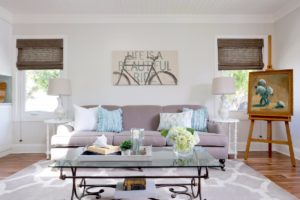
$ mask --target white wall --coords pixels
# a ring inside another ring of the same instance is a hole
[[[8,23],[0,18],[0,74],[5,75],[12,75],[11,64],[11,44],[12,30],[12,26]]]
[[[211,83],[212,79],[215,75],[217,66],[216,49],[216,40],[217,36],[265,36],[273,32],[273,24],[149,24],[133,24],[128,24],[15,24],[13,32],[14,35],[64,35],[67,39],[67,61],[67,76],[71,79],[73,89],[72,102],[80,105],[93,104],[157,104],[161,105],[172,104],[181,104],[185,103],[202,104],[208,106],[211,116],[214,109],[214,98],[211,94]],[[179,82],[178,86],[152,86],[132,87],[121,86],[117,87],[112,85],[111,55],[113,50],[178,50],[179,59]],[[23,144],[31,144],[40,145],[45,144],[45,126],[40,122],[32,122],[28,123],[25,122],[21,125],[24,127],[22,133],[24,137]],[[248,122],[246,121],[240,125],[239,138],[240,142],[245,142],[248,132]],[[18,140],[18,130],[19,124],[15,122],[14,137],[14,142],[19,149]],[[262,128],[259,125],[257,132]],[[38,145],[36,149],[41,148]]]
[[[12,75],[11,64],[11,44],[12,30],[12,26],[4,20],[0,19],[0,74],[5,75]],[[0,155],[4,155],[10,147],[11,146],[12,134],[11,136],[12,111],[11,104],[4,103],[6,104],[0,104]]]
[[[281,19],[275,23],[275,35],[274,39],[275,43],[275,69],[294,69],[294,115],[292,119],[291,126],[292,137],[295,151],[300,160],[300,142],[299,137],[300,123],[300,95],[299,91],[300,87],[300,7],[288,15]],[[286,139],[284,126],[281,125],[278,131],[280,131],[282,138]],[[288,153],[288,149],[284,147],[279,149],[283,152]]]

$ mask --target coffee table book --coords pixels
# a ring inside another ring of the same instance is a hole
[[[155,184],[156,183],[152,180],[146,180],[146,189],[144,190],[135,190],[127,191],[123,189],[123,182],[118,182],[116,186],[116,191],[115,189],[114,198],[117,199],[139,199],[139,200],[143,199],[158,198],[157,195],[157,190]]]
[[[110,154],[116,153],[121,151],[120,150],[119,146],[114,146],[110,145],[106,148],[100,147],[98,147],[94,145],[90,146],[87,147],[87,151],[88,151],[96,153],[105,155]]]

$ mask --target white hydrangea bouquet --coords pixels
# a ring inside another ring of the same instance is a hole
[[[172,127],[171,129],[167,130],[162,130],[161,135],[167,138],[168,141],[173,144],[175,152],[176,153],[184,154],[188,154],[191,153],[195,145],[199,143],[200,139],[197,133],[192,128],[176,127]]]

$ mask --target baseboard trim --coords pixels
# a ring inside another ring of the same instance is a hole
[[[1,145],[0,148],[0,157],[3,157],[9,155],[11,152],[11,145]]]
[[[252,142],[250,147],[250,151],[267,151],[268,149],[267,145],[262,143],[256,143]],[[246,150],[246,146],[247,142],[238,142],[237,146],[237,150],[240,151],[244,151]]]
[[[12,153],[45,153],[46,151],[46,145],[44,144],[13,144],[11,150]]]
[[[263,143],[256,143],[252,142],[251,145],[250,151],[268,151],[268,145]],[[284,145],[278,145],[274,144],[273,147],[273,151],[275,151],[281,153],[285,155],[290,156],[290,155],[289,151],[288,146]],[[238,145],[238,151],[245,151],[246,149],[246,142],[239,142]],[[300,149],[294,147],[294,149],[295,159],[300,160]]]
[[[278,145],[276,145],[275,151],[276,151],[285,155],[290,156],[289,150],[288,146]],[[295,159],[300,160],[300,150],[299,148],[295,148],[294,146],[294,149]]]

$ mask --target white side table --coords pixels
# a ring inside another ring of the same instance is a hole
[[[238,120],[240,119],[210,119],[210,121],[220,124],[221,128],[224,130],[228,129],[227,130],[227,131],[229,139],[229,146],[228,151],[229,155],[234,155],[234,159],[237,159],[237,126],[240,121]]]
[[[47,159],[50,159],[50,142],[51,136],[55,134],[57,129],[57,126],[63,124],[65,124],[72,121],[73,120],[67,119],[49,119],[44,121],[47,127],[45,128],[47,129],[46,134],[46,153]]]

